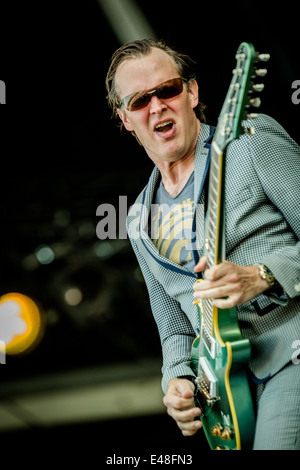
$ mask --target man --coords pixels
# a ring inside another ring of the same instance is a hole
[[[202,426],[197,418],[201,411],[194,403],[194,385],[191,379],[190,355],[191,345],[199,328],[196,309],[192,302],[193,288],[195,299],[212,298],[215,305],[221,308],[237,306],[241,333],[252,342],[252,354],[249,366],[253,381],[257,386],[258,407],[254,449],[300,449],[300,367],[297,360],[292,360],[295,345],[299,339],[300,301],[300,188],[299,184],[300,164],[299,147],[273,119],[262,115],[250,124],[255,128],[254,136],[245,135],[231,144],[226,157],[225,199],[226,203],[226,261],[208,270],[203,255],[203,210],[196,218],[197,251],[192,242],[192,225],[184,226],[181,238],[175,235],[176,220],[191,219],[190,212],[196,213],[196,206],[205,208],[206,182],[209,149],[214,129],[204,123],[203,104],[199,103],[197,83],[191,58],[174,50],[161,41],[143,40],[123,45],[113,56],[106,80],[109,104],[125,128],[135,136],[155,165],[148,184],[136,201],[142,209],[138,211],[133,209],[128,215],[128,233],[147,285],[153,314],[157,324],[162,344],[164,405],[185,436],[192,435]],[[194,282],[205,269],[205,280],[200,283]],[[151,205],[159,210],[151,212]],[[245,127],[251,126],[247,120]]]

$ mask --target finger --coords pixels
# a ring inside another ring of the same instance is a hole
[[[182,393],[182,398],[187,399],[193,398],[194,396],[194,392],[190,390],[187,390]]]
[[[186,437],[195,435],[197,433],[198,429],[190,431],[182,431],[183,436],[185,436]]]
[[[194,292],[199,292],[207,290],[219,285],[223,285],[222,284],[220,281],[216,281],[213,285],[212,281],[205,280],[203,279],[199,279],[199,280],[195,282],[194,287],[193,285]],[[217,285],[216,282],[219,282]]]
[[[204,299],[211,298],[216,299],[224,297],[227,297],[235,294],[239,289],[237,285],[229,284],[227,285],[223,285],[219,287],[216,287],[202,291],[198,291],[194,292],[194,297],[200,299]]]
[[[221,309],[230,308],[232,308],[240,304],[239,299],[233,296],[231,297],[226,298],[228,299],[215,299],[213,300],[213,304],[217,307]]]
[[[207,280],[216,281],[224,277],[236,278],[238,266],[233,263],[232,263],[225,260],[220,263],[205,271],[205,279]]]
[[[163,402],[167,408],[169,408],[177,410],[188,410],[194,408],[195,405],[194,400],[193,394],[187,398],[181,397],[174,395],[169,394],[164,396],[163,401]]]
[[[202,410],[198,407],[193,407],[193,408],[186,410],[177,410],[173,409],[172,412],[172,416],[178,423],[182,423],[184,424],[188,423],[193,422],[195,418],[200,416]]]
[[[198,430],[202,428],[202,422],[199,420],[195,420],[195,421],[188,423],[177,423],[178,426],[184,436],[190,436],[195,434]]]
[[[200,272],[205,270],[206,262],[207,260],[205,256],[201,257],[200,259],[194,268],[194,272]]]
[[[215,281],[223,277],[227,274],[229,267],[229,263],[225,261],[222,262],[222,263],[214,265],[214,266],[210,268],[205,271],[205,279],[208,280]]]

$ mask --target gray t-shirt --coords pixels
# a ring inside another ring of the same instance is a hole
[[[151,239],[161,255],[180,265],[184,266],[189,270],[193,271],[195,265],[192,246],[192,233],[195,204],[194,203],[194,173],[192,173],[184,188],[176,197],[172,197],[166,192],[161,180],[158,186],[155,197],[154,202],[151,207]]]

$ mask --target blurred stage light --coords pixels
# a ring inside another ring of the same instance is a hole
[[[80,304],[83,298],[83,295],[80,289],[76,287],[75,287],[67,289],[64,294],[64,298],[68,305],[72,306],[76,306]]]
[[[132,0],[98,0],[99,3],[105,15],[121,44],[138,39],[142,39],[146,37],[155,39],[156,35],[143,12],[136,2]]]
[[[114,253],[114,249],[112,245],[109,241],[96,241],[93,247],[96,256],[102,259],[109,259]]]
[[[44,265],[49,264],[54,260],[55,256],[53,251],[49,246],[45,245],[41,245],[37,247],[35,251],[35,255],[39,262]]]
[[[63,228],[67,227],[70,224],[71,216],[70,212],[67,210],[62,210],[64,209],[60,210],[57,210],[54,214],[53,220],[55,224],[56,225]]]
[[[45,328],[45,319],[37,305],[31,298],[23,294],[13,292],[0,296],[0,350],[5,344],[5,352],[9,355],[15,355],[31,351],[40,341],[43,335]]]

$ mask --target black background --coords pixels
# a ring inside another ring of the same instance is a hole
[[[1,380],[24,379],[44,373],[93,365],[135,361],[142,357],[160,358],[160,345],[150,311],[145,285],[139,278],[136,261],[128,244],[115,240],[109,258],[95,256],[97,222],[96,209],[101,203],[110,203],[117,207],[119,195],[127,195],[129,206],[146,183],[152,164],[130,135],[121,134],[106,105],[104,81],[111,54],[120,45],[96,0],[78,0],[61,2],[1,2],[1,28],[0,79],[6,82],[7,105],[1,107],[1,178],[0,183],[1,248],[0,295],[13,291],[19,291],[37,300],[48,317],[48,323],[42,343],[30,354],[19,358],[8,357],[6,367],[1,369]],[[198,62],[197,71],[202,100],[207,104],[207,121],[214,126],[230,81],[237,47],[241,41],[252,42],[258,51],[271,53],[261,111],[277,119],[299,144],[299,106],[292,103],[292,82],[300,78],[299,61],[298,17],[293,2],[284,2],[279,8],[273,3],[253,1],[229,2],[220,5],[210,2],[163,2],[155,0],[150,2],[137,1],[156,34],[188,53]],[[163,440],[174,448],[199,445],[199,441],[183,439],[167,415],[126,421],[101,423],[42,431],[60,441],[63,436],[89,436],[94,446],[96,437],[105,431],[112,435],[119,429],[119,443],[129,434],[138,441],[131,441],[132,448],[151,442],[152,447],[158,448]],[[48,265],[29,270],[25,262],[41,244],[64,246],[66,253]],[[61,286],[69,282],[79,286],[92,313],[88,316],[81,310],[67,307],[63,301]],[[100,313],[92,307],[99,298],[103,307]],[[79,342],[84,348],[84,355],[74,354]],[[65,214],[65,224],[57,224],[58,214]],[[105,440],[106,446],[113,442],[113,437]],[[130,307],[124,311],[124,298]],[[37,431],[26,433],[32,439]]]

